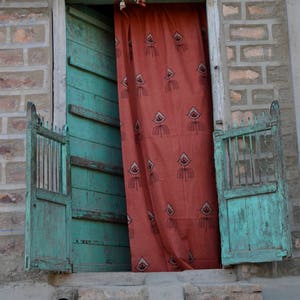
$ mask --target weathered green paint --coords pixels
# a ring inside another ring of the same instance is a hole
[[[76,6],[67,8],[67,55],[68,59],[67,72],[67,119],[70,135],[72,185],[72,232],[73,266],[74,272],[85,271],[121,271],[130,269],[130,257],[127,225],[124,184],[122,174],[121,147],[118,108],[113,28],[112,21],[100,15],[96,10],[83,6]]]
[[[122,168],[118,165],[111,165],[105,162],[89,160],[81,157],[73,156],[72,155],[71,162],[72,164],[76,166],[85,168],[102,172],[114,175],[117,175],[122,176],[123,174],[123,168]]]
[[[120,123],[119,120],[94,111],[89,109],[84,108],[80,106],[70,104],[68,107],[68,109],[69,113],[79,116],[83,118],[89,119],[105,125],[107,125],[119,128],[120,127]]]
[[[40,269],[58,271],[71,271],[72,267],[71,252],[71,203],[70,190],[68,189],[69,181],[69,142],[67,129],[61,134],[44,127],[40,119],[37,115],[33,104],[29,102],[27,110],[28,121],[27,126],[27,162],[26,173],[27,183],[26,206],[25,250],[25,269],[28,270],[35,268]],[[55,163],[61,167],[60,176],[59,175],[60,182],[50,183],[54,176],[53,172],[56,168],[50,168],[49,164],[54,163],[53,157],[54,149],[60,149],[61,155],[57,156]],[[57,144],[57,148],[53,147]],[[43,179],[39,178],[43,175]]]
[[[291,243],[288,219],[287,198],[285,183],[282,146],[281,140],[278,102],[272,103],[271,118],[259,122],[255,120],[254,125],[250,125],[231,129],[227,131],[216,131],[214,135],[215,147],[215,159],[219,204],[222,262],[225,265],[247,262],[260,262],[281,260],[291,254]],[[271,153],[274,164],[274,170],[262,170],[258,165],[263,160],[268,166]],[[268,153],[262,153],[261,148],[262,144],[257,141],[262,141],[269,145]],[[247,162],[248,170],[240,168]],[[260,174],[264,171],[264,179]],[[233,176],[238,177],[235,182]],[[257,142],[254,147],[253,141]]]

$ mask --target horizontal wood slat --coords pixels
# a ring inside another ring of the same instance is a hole
[[[263,194],[273,193],[277,191],[277,183],[269,183],[264,185],[256,186],[251,186],[251,188],[247,187],[227,190],[224,191],[224,198],[229,199],[239,198],[244,197],[257,196]]]
[[[85,118],[91,120],[107,125],[119,128],[120,127],[120,123],[119,120],[104,115],[85,108],[83,107],[70,104],[69,103],[68,108],[69,113]]]
[[[214,133],[215,137],[218,138],[226,139],[230,138],[237,137],[247,134],[247,135],[260,133],[261,132],[266,132],[271,129],[273,125],[277,125],[276,124],[275,122],[269,122],[266,124],[257,124],[249,126],[242,127],[230,129],[225,131],[217,130]]]
[[[114,34],[114,32],[112,26],[108,25],[104,22],[103,22],[99,19],[94,17],[74,8],[75,7],[68,7],[68,11],[70,15],[74,16],[86,22],[95,26],[112,34]],[[80,3],[80,2],[67,1],[69,2],[67,3]],[[88,4],[87,3],[88,1],[81,1],[81,3]]]
[[[114,175],[122,176],[123,175],[123,171],[121,167],[107,164],[103,162],[98,161],[94,161],[83,158],[76,156],[71,156],[71,165],[72,165],[85,168],[102,172]]]
[[[46,128],[41,125],[36,127],[36,133],[42,136],[50,139],[54,141],[58,142],[62,144],[66,144],[66,137],[60,133],[58,133],[54,131],[51,129]]]
[[[72,87],[84,92],[88,93],[106,100],[118,103],[118,99],[117,86],[115,82],[104,77],[101,77],[91,72],[87,73],[82,71],[82,70],[72,66],[68,65],[67,72],[67,88]],[[68,103],[69,101],[68,89],[67,91]]]
[[[49,202],[51,202],[57,204],[65,205],[69,203],[70,201],[70,197],[66,195],[60,194],[50,191],[42,189],[37,188],[36,191],[36,196],[38,200],[43,200]]]
[[[70,50],[71,54],[68,58],[68,64],[70,65],[95,74],[113,81],[116,81],[116,72],[115,59],[103,53],[94,51],[90,49],[82,47],[81,45],[76,45],[74,42],[72,45],[70,41],[72,49]]]
[[[124,215],[117,214],[109,212],[90,210],[76,209],[72,209],[72,217],[78,219],[90,220],[92,221],[105,222],[123,224],[127,224],[127,217]]]

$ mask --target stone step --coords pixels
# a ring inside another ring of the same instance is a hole
[[[211,300],[262,300],[262,291],[260,285],[251,283],[243,282],[208,284],[199,284],[181,283],[175,284],[174,282],[171,284],[164,283],[156,285],[126,286],[104,286],[96,288],[78,287],[68,288],[60,287],[56,292],[52,299],[55,300],[128,300],[181,300],[196,300],[200,299]]]
[[[237,281],[236,274],[232,269],[221,269],[217,270],[197,270],[178,272],[138,273],[133,273],[129,272],[64,274],[53,276],[51,282],[56,288],[56,293],[52,300],[117,300],[121,299],[128,300],[194,300],[198,299],[231,300],[261,300],[261,287],[257,284]]]
[[[65,274],[53,275],[51,278],[51,284],[58,287],[60,286],[71,287],[85,287],[114,286],[128,286],[151,285],[176,283],[181,282],[183,283],[188,282],[193,284],[196,283],[214,283],[233,282],[237,280],[235,271],[232,269],[213,269],[211,270],[193,270],[178,272],[167,272],[145,273],[123,272],[110,272],[88,273],[81,273]]]

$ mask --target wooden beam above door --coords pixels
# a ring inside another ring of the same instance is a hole
[[[78,4],[95,5],[113,4],[116,2],[113,0],[68,0],[65,2],[72,4]],[[148,3],[193,3],[197,2],[202,3],[206,1],[204,0],[147,0]]]

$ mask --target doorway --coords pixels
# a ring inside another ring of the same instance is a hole
[[[94,6],[72,5],[67,8],[67,120],[70,130],[70,140],[72,175],[72,188],[73,224],[72,228],[73,254],[74,261],[73,268],[75,272],[84,271],[121,271],[130,269],[130,253],[126,222],[126,210],[124,186],[122,175],[122,165],[119,128],[116,78],[115,69],[115,47],[113,35],[113,6]],[[217,208],[212,209],[206,201],[199,209],[208,221],[212,211],[217,214]],[[204,72],[200,68],[199,72]]]

